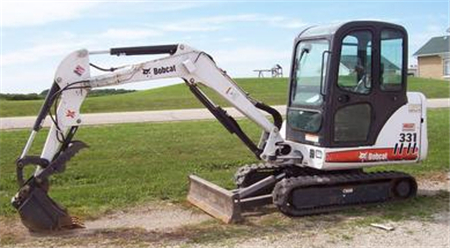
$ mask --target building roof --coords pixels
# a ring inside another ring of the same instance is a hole
[[[449,53],[450,51],[450,36],[448,35],[446,36],[434,37],[432,38],[426,43],[417,51],[414,54],[414,56],[436,55],[438,54]]]
[[[342,55],[340,61],[346,68],[351,69],[349,68],[354,68],[357,64],[358,66],[358,57],[354,55]],[[384,66],[384,69],[399,70],[401,69],[393,63],[387,59],[385,57],[381,56],[381,62]],[[368,59],[370,61],[371,61],[371,57],[369,54]]]

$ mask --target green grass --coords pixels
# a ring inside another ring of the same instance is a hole
[[[203,106],[193,95],[185,84],[179,84],[170,86],[149,90],[117,95],[89,98],[83,103],[81,111],[83,113],[115,112],[126,111],[134,111],[172,109],[202,108]],[[270,78],[266,79],[237,79],[238,84],[253,97],[269,104],[286,104],[288,79],[284,78],[279,78],[273,79]],[[31,101],[0,101],[0,117],[9,116],[22,116],[37,115],[42,103],[41,99]],[[225,104],[224,100],[208,89],[204,90],[216,103]]]
[[[84,103],[81,110],[82,113],[116,112],[125,111],[136,111],[151,110],[174,109],[198,108],[203,107],[195,98],[184,84],[155,89],[117,95],[88,98]],[[284,78],[267,78],[263,79],[253,78],[236,79],[237,83],[246,91],[250,93],[252,97],[271,105],[285,105],[287,101],[288,79]],[[408,91],[421,91],[429,98],[447,98],[450,96],[449,81],[416,78],[413,77],[409,79]],[[12,101],[0,100],[0,117],[13,116],[33,116],[37,115],[43,100],[19,101]],[[217,96],[213,95],[212,99],[218,103],[222,104],[225,102]],[[205,92],[211,93],[210,89]]]
[[[428,79],[422,78],[413,77],[409,77],[408,80],[408,85],[407,90],[412,92],[416,91],[424,93],[427,98],[449,98],[450,96],[450,82],[447,80]]]
[[[187,176],[191,173],[196,173],[223,185],[232,186],[232,177],[237,167],[255,160],[254,156],[241,144],[239,140],[228,133],[217,121],[193,121],[191,122],[151,124],[127,124],[97,127],[88,127],[80,129],[76,138],[89,144],[90,148],[80,152],[77,156],[70,161],[65,173],[53,177],[52,182],[51,196],[70,208],[74,212],[84,216],[103,212],[112,208],[127,206],[153,200],[168,199],[176,201],[184,199],[188,184]],[[18,188],[15,181],[15,167],[14,162],[26,141],[29,131],[16,131],[0,132],[0,176],[0,216],[15,213],[8,202]],[[260,133],[249,121],[243,121],[244,126],[254,137]],[[46,130],[36,138],[35,144],[43,144],[46,134]],[[31,154],[38,154],[40,147],[34,146]]]
[[[189,122],[148,124],[121,124],[108,126],[80,128],[76,138],[89,144],[90,148],[81,152],[69,162],[65,173],[52,177],[51,196],[69,208],[72,212],[82,216],[95,216],[112,209],[130,206],[149,201],[165,199],[178,202],[185,198],[187,191],[187,176],[191,173],[195,173],[222,186],[233,188],[232,177],[237,167],[254,162],[255,158],[237,138],[231,135],[216,121],[193,121]],[[403,170],[416,175],[439,172],[449,172],[449,109],[428,110],[429,135],[430,147],[428,160],[420,165],[412,165],[396,166],[395,169]],[[14,161],[18,157],[29,134],[27,130],[0,131],[0,216],[9,216],[15,213],[9,202],[17,190]],[[254,138],[259,137],[259,130],[247,120],[241,120],[244,129]],[[46,130],[37,137],[35,144],[43,144],[46,134]],[[31,154],[38,154],[40,146],[33,146]]]

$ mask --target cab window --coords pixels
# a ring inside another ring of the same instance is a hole
[[[392,91],[401,90],[402,86],[402,79],[403,57],[403,45],[404,41],[402,33],[396,30],[384,29],[381,33],[380,56],[380,86],[382,90],[387,91]]]
[[[326,56],[329,49],[329,42],[326,40],[313,40],[309,41],[302,41],[297,45],[294,69],[294,85],[291,98],[292,102],[292,105],[303,106],[316,106],[321,105],[323,101],[323,97],[321,93],[321,89],[324,78],[324,74],[326,71],[326,64],[327,66]]]
[[[350,33],[343,38],[342,43],[338,75],[338,85],[341,89],[355,93],[362,94],[368,94],[370,91],[372,83],[372,33],[369,31],[355,31]]]
[[[319,111],[315,111],[305,110],[304,107],[318,107],[322,105],[323,101],[322,89],[325,75],[327,68],[327,62],[329,51],[329,40],[319,39],[317,40],[313,40],[301,41],[296,48],[296,54],[294,64],[294,78],[291,99],[291,107],[287,114],[287,122],[289,126],[295,129],[312,133],[316,133],[320,131],[322,120],[322,113]]]

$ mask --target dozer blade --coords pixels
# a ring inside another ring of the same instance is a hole
[[[30,231],[39,232],[52,231],[66,229],[84,228],[84,224],[76,217],[71,217],[66,210],[50,198],[45,190],[38,186],[33,183],[24,186],[15,196],[12,201],[13,206],[18,210],[22,222]]]
[[[218,186],[199,177],[194,175],[189,175],[189,192],[187,198],[188,201],[214,217],[221,220],[226,223],[233,223],[242,220],[240,203],[238,194],[227,190]]]

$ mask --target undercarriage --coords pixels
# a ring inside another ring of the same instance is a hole
[[[290,216],[301,216],[326,213],[334,211],[362,205],[407,199],[416,195],[417,189],[417,184],[414,178],[406,173],[390,171],[376,172],[365,172],[361,169],[350,170],[324,171],[290,165],[277,165],[266,163],[242,166],[235,174],[236,190],[229,191],[195,176],[190,176],[190,191],[188,195],[188,200],[215,217],[229,223],[242,221],[242,213],[269,204],[273,204],[283,213]]]

